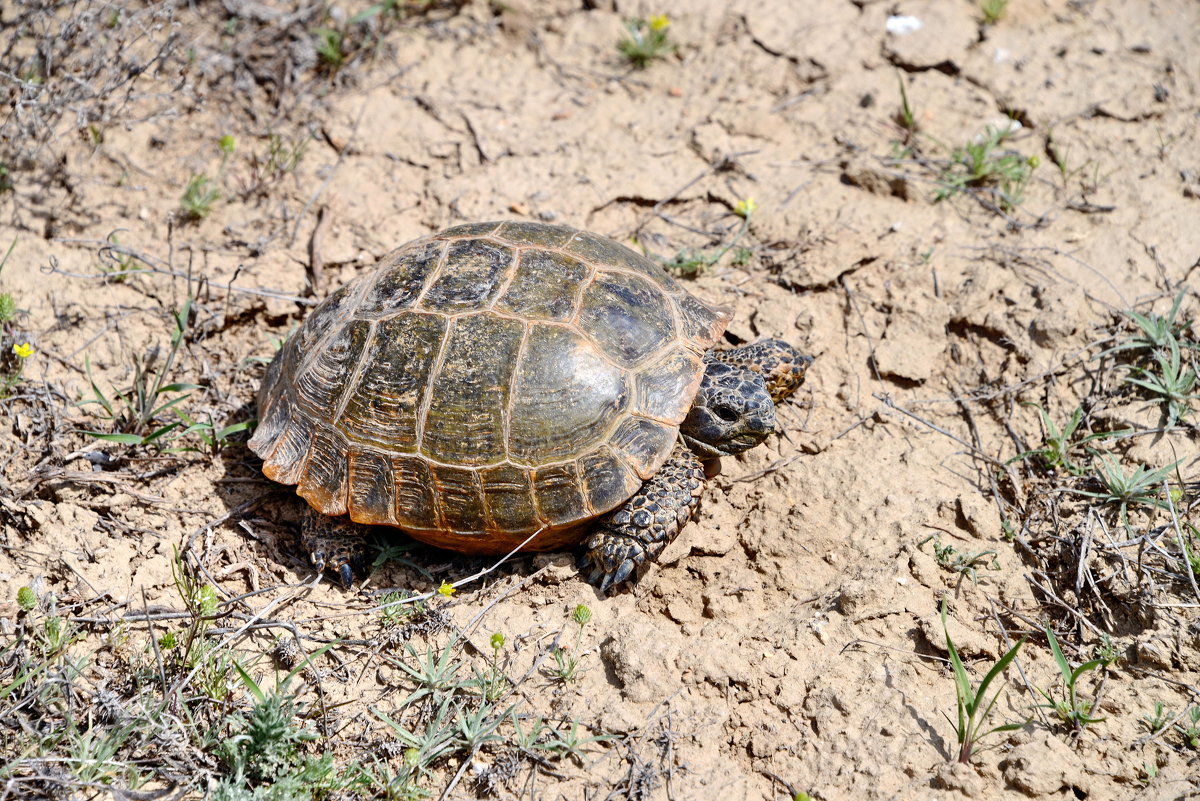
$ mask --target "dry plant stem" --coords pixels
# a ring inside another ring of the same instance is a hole
[[[887,407],[896,411],[949,438],[965,447],[973,454],[994,467],[1005,468],[1004,464],[981,450],[973,444],[967,442],[956,435],[896,404],[889,395],[881,393],[873,393],[872,397],[882,402]]]
[[[1190,560],[1187,556],[1188,550],[1184,541],[1175,507],[1167,481],[1163,480],[1163,492],[1169,506],[1177,544],[1180,550],[1181,559],[1189,582],[1196,598],[1200,601],[1200,588],[1197,584],[1197,580],[1193,571]]]
[[[144,253],[123,245],[115,245],[104,240],[59,238],[52,241],[68,244],[80,244],[96,247],[101,254],[109,251],[132,257],[147,265],[148,270],[138,270],[116,271],[105,274],[87,274],[75,273],[58,268],[56,259],[51,259],[48,267],[42,269],[47,273],[91,281],[103,281],[119,276],[141,274],[148,272],[178,278],[189,279],[188,274],[171,268],[166,263]],[[293,302],[303,306],[317,305],[317,300],[295,296],[269,289],[237,287],[227,283],[217,282],[205,279],[206,286],[239,294],[266,297]]]

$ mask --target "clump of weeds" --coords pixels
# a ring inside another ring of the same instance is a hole
[[[950,159],[937,177],[939,187],[934,196],[935,203],[969,191],[975,196],[992,202],[1000,211],[1009,212],[1022,204],[1026,188],[1038,163],[1038,156],[1027,156],[1004,146],[1015,132],[1012,126],[989,126],[982,134],[951,151]]]
[[[127,387],[107,393],[100,388],[92,374],[90,360],[85,359],[85,369],[92,392],[92,398],[79,402],[79,406],[95,405],[113,430],[105,432],[86,430],[82,432],[97,439],[128,445],[152,445],[184,424],[178,420],[164,424],[159,417],[187,399],[192,392],[204,388],[196,384],[170,380],[189,322],[192,302],[190,296],[182,307],[171,315],[174,326],[166,356],[160,360],[159,349],[155,348],[143,357],[135,355],[132,361],[132,379]]]
[[[718,263],[744,236],[748,232],[753,216],[759,206],[752,197],[747,197],[737,202],[734,206],[733,213],[742,220],[738,229],[730,240],[712,252],[700,249],[686,249],[678,251],[672,259],[658,259],[665,270],[681,277],[690,278],[696,277]],[[748,248],[739,248],[735,251],[734,264],[740,266],[748,263],[753,254]]]

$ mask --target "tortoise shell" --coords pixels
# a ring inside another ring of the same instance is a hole
[[[466,553],[506,553],[540,530],[526,550],[548,550],[578,540],[581,524],[623,503],[666,461],[704,373],[703,355],[725,329],[730,311],[698,300],[650,260],[608,239],[562,226],[517,222],[462,225],[402,246],[318,305],[272,360],[259,391],[259,427],[249,443],[270,479],[292,485],[320,513],[397,527],[428,543]]]

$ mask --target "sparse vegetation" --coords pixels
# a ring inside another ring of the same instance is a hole
[[[937,177],[940,187],[933,197],[936,203],[972,189],[977,197],[986,197],[1001,211],[1008,212],[1022,204],[1026,187],[1038,162],[1037,156],[1025,156],[1016,151],[1001,147],[1012,137],[1012,127],[998,127],[988,125],[982,135],[952,151],[949,162]]]
[[[86,372],[92,392],[92,398],[78,402],[78,406],[94,405],[100,407],[102,417],[114,430],[108,432],[90,431],[82,432],[94,438],[127,445],[152,445],[183,424],[178,420],[163,424],[159,418],[190,396],[193,391],[203,389],[200,385],[188,382],[170,381],[190,319],[192,301],[190,297],[181,309],[171,314],[174,328],[166,356],[159,362],[160,355],[157,348],[142,356],[134,355],[131,362],[132,378],[127,388],[106,393],[98,385],[92,374],[90,360],[85,360]]]
[[[742,239],[749,229],[753,215],[758,210],[758,205],[753,198],[745,198],[734,204],[733,213],[743,220],[737,231],[728,242],[712,252],[700,249],[685,249],[678,251],[672,260],[658,259],[667,271],[682,277],[695,277],[718,263]],[[747,264],[753,252],[745,248],[739,248],[735,253],[734,264]]]
[[[1073,732],[1081,732],[1085,726],[1101,722],[1105,719],[1093,715],[1095,704],[1094,700],[1083,698],[1079,692],[1079,681],[1086,674],[1105,666],[1101,660],[1092,660],[1085,662],[1074,668],[1070,667],[1052,630],[1047,626],[1045,633],[1056,664],[1060,672],[1063,684],[1061,694],[1039,687],[1035,688],[1048,702],[1039,706],[1051,710],[1058,719],[1070,726]]]
[[[1077,406],[1065,425],[1060,430],[1040,405],[1035,403],[1026,402],[1021,404],[1038,410],[1044,433],[1043,444],[1041,448],[1024,452],[1010,459],[1009,463],[1035,456],[1044,468],[1052,473],[1063,469],[1072,476],[1082,476],[1087,472],[1087,468],[1072,460],[1071,452],[1090,443],[1129,433],[1127,430],[1092,433],[1075,440],[1075,434],[1083,420],[1083,406]],[[1093,456],[1097,456],[1098,452],[1091,448],[1084,448]]]
[[[626,21],[626,34],[618,43],[618,49],[624,58],[635,68],[643,69],[656,60],[662,58],[675,51],[675,45],[670,41],[669,32],[670,21],[665,14],[658,14],[647,19],[637,18]]]
[[[575,634],[573,644],[569,646],[557,644],[551,649],[555,665],[546,669],[547,676],[562,684],[567,684],[576,680],[580,674],[580,665],[583,658],[583,654],[580,649],[584,629],[593,616],[590,608],[582,604],[578,604],[572,612],[571,619],[575,626]]]
[[[937,65],[913,57],[918,36],[841,29],[843,13],[822,18],[818,39],[795,38],[782,0],[730,16],[694,11],[677,22],[612,3],[528,4],[448,0],[361,0],[348,4],[201,3],[9,4],[0,67],[7,108],[0,122],[0,209],[4,216],[0,272],[0,786],[10,799],[210,797],[217,801],[579,797],[704,799],[748,787],[780,798],[901,796],[915,787],[953,794],[1031,793],[1048,767],[1056,794],[1176,796],[1190,786],[1200,740],[1195,638],[1200,551],[1195,444],[1200,387],[1189,215],[1200,195],[1191,139],[1196,87],[1160,64],[1185,0],[1017,20],[1006,0],[974,0],[951,11],[980,34]],[[558,555],[519,555],[496,567],[418,546],[384,528],[375,532],[376,570],[352,592],[320,583],[291,543],[300,507],[265,479],[245,446],[264,363],[329,290],[362,274],[404,234],[501,214],[517,198],[516,216],[638,236],[676,276],[704,275],[696,293],[738,307],[726,340],[791,334],[821,353],[804,397],[780,410],[775,451],[724,460],[678,558],[589,614],[590,595]],[[941,679],[928,685],[927,614],[945,593],[969,636],[945,632],[958,714]],[[796,42],[869,44],[870,59],[824,59]],[[1115,57],[1131,64],[1081,96],[1090,69]],[[1046,730],[1068,737],[1079,760],[1048,762]],[[1119,52],[1076,46],[1127,28],[1138,32]],[[1003,40],[1020,31],[1028,50],[1006,55]],[[877,85],[881,58],[902,83]]]
[[[973,584],[977,584],[977,567],[984,566],[994,570],[1000,569],[996,550],[985,550],[972,553],[961,552],[952,545],[943,545],[939,536],[935,534],[925,538],[916,544],[918,548],[931,541],[935,558],[942,567],[969,579]]]
[[[1200,750],[1200,704],[1189,708],[1182,722],[1175,724],[1176,729],[1182,736],[1184,743],[1190,748],[1194,750]]]
[[[976,687],[971,680],[951,637],[947,624],[947,606],[944,599],[939,607],[945,639],[955,683],[957,718],[953,721],[959,750],[954,757],[959,763],[969,764],[980,740],[992,734],[1018,730],[1024,723],[1008,723],[988,728],[991,715],[1002,689],[998,689],[989,698],[988,693],[991,684],[1001,676],[1017,655],[1026,638],[1021,639],[994,664]]]
[[[221,192],[217,187],[213,186],[210,178],[205,173],[198,173],[192,175],[189,179],[183,194],[180,199],[180,205],[186,219],[195,221],[206,218],[212,211],[214,206],[221,198]]]
[[[1160,468],[1150,468],[1144,465],[1138,465],[1131,474],[1127,474],[1113,455],[1104,455],[1096,463],[1096,478],[1101,487],[1101,491],[1074,489],[1076,494],[1099,499],[1102,504],[1118,506],[1120,522],[1128,529],[1128,508],[1137,506],[1164,509],[1168,507],[1167,500],[1159,495],[1160,486],[1178,466],[1179,462]]]
[[[340,29],[329,27],[320,27],[313,30],[313,36],[317,54],[326,70],[331,73],[335,73],[345,65],[349,52],[346,47],[345,35]]]

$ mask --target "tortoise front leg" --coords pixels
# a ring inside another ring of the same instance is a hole
[[[592,567],[588,581],[599,586],[601,592],[628,579],[638,565],[657,557],[694,513],[700,497],[705,476],[701,460],[682,443],[677,443],[667,462],[624,504],[600,520],[599,528],[586,542],[587,551],[580,561],[580,568]]]
[[[365,538],[367,527],[352,521],[346,516],[332,517],[321,514],[308,507],[301,522],[300,537],[303,550],[319,573],[327,568],[336,574],[343,588],[348,589],[353,585],[354,571],[362,572],[365,566],[366,545]]]

